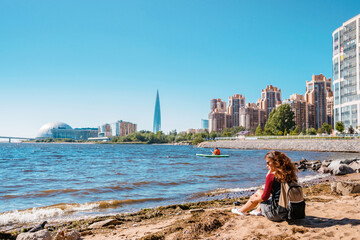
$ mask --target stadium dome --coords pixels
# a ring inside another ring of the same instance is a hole
[[[47,123],[41,127],[39,131],[38,130],[37,138],[52,138],[53,136],[52,131],[50,130],[55,129],[72,129],[72,127],[67,124],[66,124],[62,122],[49,122],[51,123]]]

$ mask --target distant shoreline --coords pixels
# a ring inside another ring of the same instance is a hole
[[[349,140],[323,140],[293,139],[289,140],[285,139],[277,140],[262,140],[259,139],[255,140],[225,140],[209,142],[203,142],[197,145],[197,147],[204,148],[213,148],[217,147],[220,148],[237,149],[260,150],[302,151],[330,152],[341,152],[356,153],[360,152],[360,140],[355,139]]]

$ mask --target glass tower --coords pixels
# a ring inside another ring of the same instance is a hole
[[[350,126],[355,127],[359,125],[360,113],[360,63],[360,14],[355,17],[347,21],[339,28],[334,31],[332,35],[333,37],[333,70],[334,102],[334,124],[339,121],[343,122],[346,130]]]
[[[155,105],[154,119],[153,126],[153,132],[156,133],[159,131],[161,131],[161,117],[160,106],[159,93],[157,89],[157,93]]]

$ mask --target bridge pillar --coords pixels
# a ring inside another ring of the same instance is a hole
[[[9,138],[9,143],[11,143],[11,138]]]

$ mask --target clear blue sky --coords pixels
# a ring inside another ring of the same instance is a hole
[[[227,102],[228,97],[237,93],[245,95],[247,102],[254,102],[260,97],[260,93],[269,83],[282,89],[283,100],[294,93],[304,94],[306,80],[311,80],[311,75],[323,73],[326,77],[332,77],[332,32],[344,22],[360,13],[360,0],[330,1],[326,0],[242,1],[183,0],[179,1],[137,0],[132,1],[64,0],[60,1],[38,0],[34,1],[0,0],[0,102],[1,106],[0,135],[35,137],[40,126],[48,122],[61,121],[73,127],[94,127],[119,120],[131,121],[138,124],[138,129],[152,130],[156,92],[159,88],[162,117],[162,130],[167,133],[175,128],[179,131],[191,128],[200,128],[200,119],[208,117],[211,98],[221,98]]]

